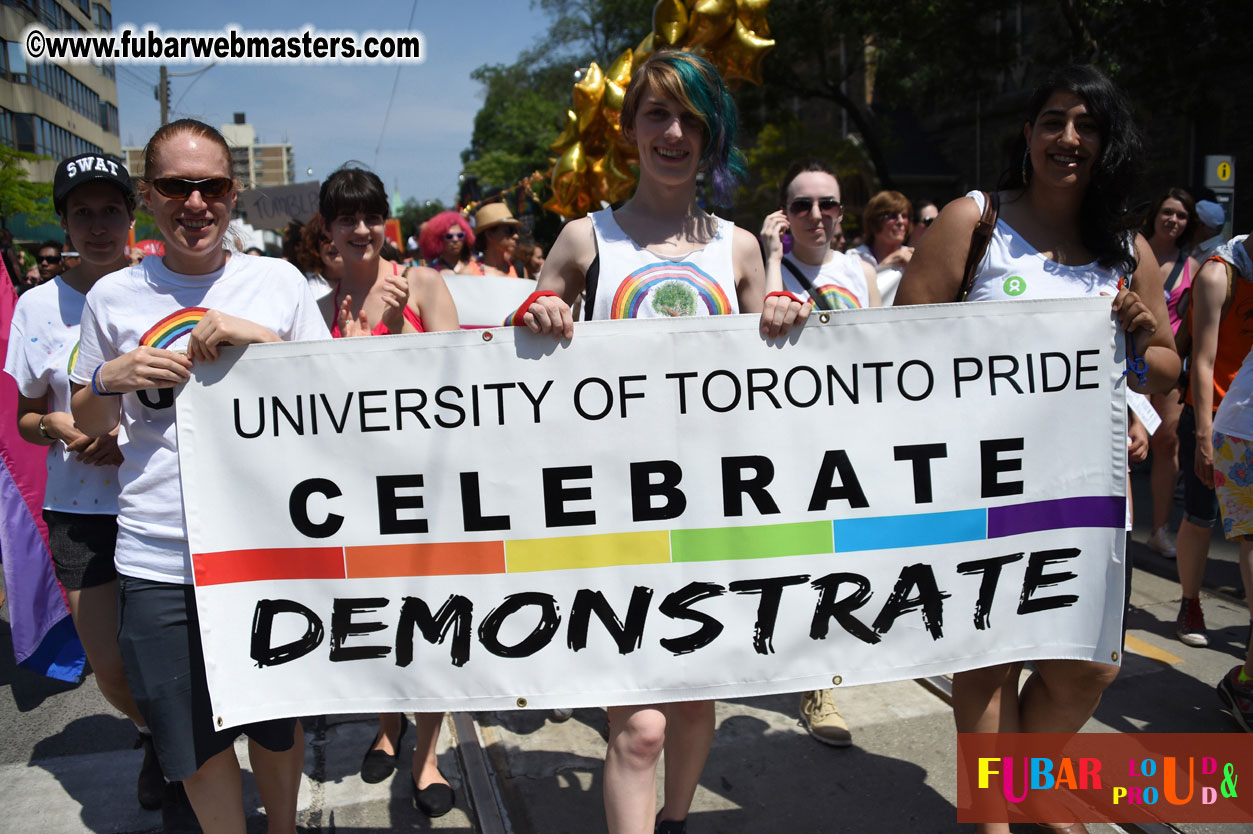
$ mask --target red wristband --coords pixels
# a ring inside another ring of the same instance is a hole
[[[539,291],[537,290],[530,295],[517,309],[504,320],[504,326],[524,326],[524,315],[528,311],[530,306],[539,298],[547,296],[559,297],[558,294],[552,291]]]
[[[777,296],[785,297],[799,304],[805,304],[806,302],[791,292],[783,290],[784,291],[776,291],[768,293],[765,297],[766,298]]]

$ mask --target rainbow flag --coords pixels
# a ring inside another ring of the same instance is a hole
[[[59,680],[76,682],[81,678],[86,658],[71,619],[64,592],[56,579],[47,541],[48,536],[41,512],[46,480],[46,449],[23,440],[18,433],[15,419],[18,393],[14,378],[0,373],[0,549],[14,653],[19,666]],[[4,265],[0,260],[0,355],[6,355],[10,328],[17,296]]]

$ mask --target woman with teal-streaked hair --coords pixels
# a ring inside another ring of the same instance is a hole
[[[511,322],[560,339],[574,336],[571,302],[586,290],[581,320],[761,313],[761,332],[771,339],[804,322],[812,306],[768,284],[755,236],[703,210],[697,202],[697,178],[703,171],[710,179],[716,204],[727,205],[736,182],[744,173],[743,157],[734,145],[737,122],[735,105],[715,69],[703,59],[676,50],[655,53],[638,67],[625,94],[620,123],[625,138],[638,146],[640,177],[635,194],[617,210],[605,209],[565,225],[540,273],[537,292],[513,315]],[[610,834],[681,833],[714,736],[714,703],[710,700],[609,707],[610,731],[604,773],[606,813]],[[666,756],[664,805],[656,815],[656,767],[664,749]]]

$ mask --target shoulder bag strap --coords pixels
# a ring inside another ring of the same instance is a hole
[[[980,219],[972,232],[970,249],[963,274],[962,284],[958,295],[954,301],[963,302],[970,292],[978,266],[986,252],[996,225],[999,208],[999,194],[995,192],[981,192],[984,196],[984,208]]]
[[[784,266],[786,266],[792,274],[805,289],[813,300],[816,307],[821,310],[831,310],[826,298],[819,292],[815,288],[809,279],[785,256],[781,260]]]
[[[1187,257],[1186,253],[1180,250],[1179,254],[1171,271],[1166,280],[1164,290],[1168,296],[1173,290],[1186,263]]]

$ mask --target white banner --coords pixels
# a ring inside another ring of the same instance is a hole
[[[1073,658],[1118,662],[1121,635],[1127,423],[1120,347],[1106,298],[848,311],[819,315],[784,343],[763,340],[755,315],[581,324],[569,344],[511,329],[252,346],[198,367],[177,401],[183,485],[208,677],[215,714],[224,726],[282,715],[606,705],[743,696],[910,678],[1022,659]]]
[[[455,303],[461,328],[499,327],[536,289],[536,282],[531,280],[493,276],[466,275],[443,271],[442,275]]]

